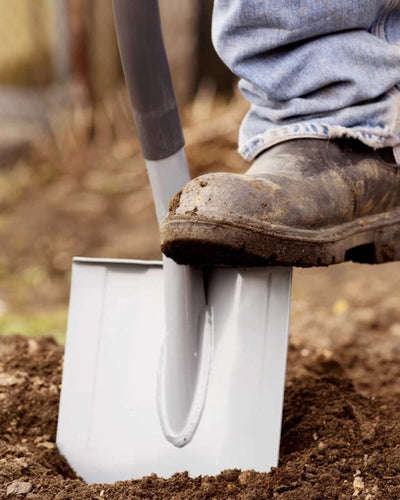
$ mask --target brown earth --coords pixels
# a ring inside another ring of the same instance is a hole
[[[63,350],[50,338],[27,339],[19,336],[0,337],[0,480],[0,498],[14,498],[12,491],[26,491],[16,498],[37,499],[130,499],[143,498],[166,499],[257,499],[318,500],[359,498],[388,500],[400,498],[400,391],[398,381],[400,374],[400,301],[396,279],[380,281],[378,275],[399,273],[398,264],[374,267],[345,265],[323,271],[317,270],[306,271],[310,285],[308,290],[317,300],[295,298],[293,303],[291,337],[289,352],[279,467],[268,473],[226,471],[215,477],[190,478],[184,473],[178,473],[166,481],[155,476],[108,485],[87,485],[72,472],[54,447]],[[377,286],[364,289],[360,271]],[[332,285],[337,269],[342,276],[340,287]],[[334,289],[342,297],[332,304],[328,299]],[[358,277],[356,288],[354,280],[342,279],[345,274]]]
[[[151,477],[108,485],[87,485],[72,472],[54,447],[63,349],[49,338],[0,337],[0,498],[55,499],[194,499],[219,498],[307,500],[352,499],[400,499],[400,434],[399,430],[400,392],[398,381],[400,373],[400,263],[379,266],[339,265],[324,269],[296,270],[294,278],[291,332],[279,467],[268,473],[228,471],[216,477],[190,478],[182,472],[167,480]],[[71,256],[76,255],[135,258],[159,258],[157,228],[145,171],[136,140],[122,134],[112,142],[106,132],[85,150],[79,132],[68,130],[54,135],[62,159],[39,154],[31,161],[0,172],[0,321],[5,310],[21,315],[39,311],[50,314],[52,310],[67,305]],[[227,106],[195,102],[185,118],[188,156],[193,174],[219,170],[244,171],[245,165],[235,152],[236,133],[244,108],[240,102]],[[75,150],[63,147],[68,137],[80,147]]]

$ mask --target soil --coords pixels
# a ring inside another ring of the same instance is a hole
[[[251,499],[320,500],[357,498],[390,500],[400,498],[400,429],[398,416],[400,411],[400,296],[395,275],[399,273],[399,265],[395,263],[381,266],[341,265],[324,270],[314,269],[296,273],[292,314],[291,340],[289,350],[279,466],[268,473],[233,470],[221,472],[220,476],[191,478],[183,471],[167,480],[154,476],[107,485],[103,484],[87,485],[72,471],[55,446],[55,436],[62,366],[63,348],[47,337],[29,339],[19,336],[0,336],[0,498],[53,499],[131,499],[142,498],[165,499]]]

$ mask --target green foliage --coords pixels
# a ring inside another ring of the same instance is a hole
[[[66,327],[67,319],[67,308],[63,309],[60,309],[53,312],[48,312],[41,314],[18,314],[7,312],[0,316],[0,332],[5,335],[18,333],[30,337],[35,336],[50,335],[62,346],[65,342]]]

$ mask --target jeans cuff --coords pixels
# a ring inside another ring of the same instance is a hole
[[[241,145],[238,150],[241,155],[248,161],[252,161],[255,157],[265,150],[277,144],[290,140],[303,138],[324,139],[350,138],[359,140],[368,146],[374,149],[385,147],[393,147],[400,144],[400,137],[392,133],[388,129],[378,128],[349,128],[338,125],[332,125],[321,123],[303,123],[271,128],[271,129],[252,137]]]

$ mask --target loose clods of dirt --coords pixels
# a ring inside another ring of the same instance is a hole
[[[235,470],[225,471],[215,477],[190,478],[184,471],[167,480],[154,476],[107,485],[103,484],[88,485],[78,478],[58,452],[55,443],[56,424],[62,367],[63,349],[50,338],[27,339],[19,336],[0,337],[0,499],[58,500],[77,499],[238,499],[323,500],[338,499],[389,500],[400,499],[400,408],[398,384],[400,373],[400,340],[393,325],[398,323],[397,311],[389,317],[376,306],[374,315],[353,314],[353,330],[329,350],[315,348],[294,336],[289,349],[287,380],[283,419],[281,450],[279,467],[268,473]]]

